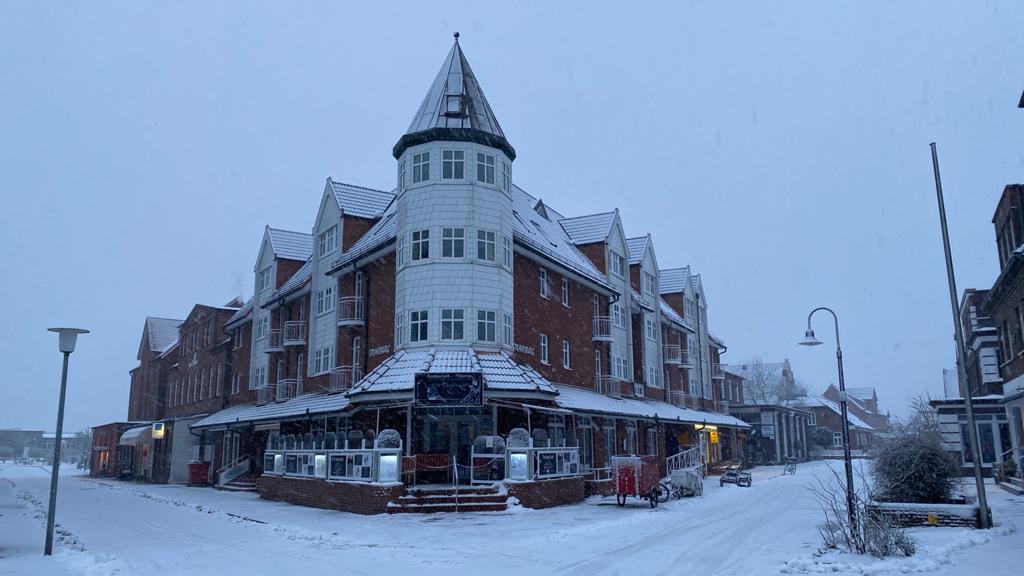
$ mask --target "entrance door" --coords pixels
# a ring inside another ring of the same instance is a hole
[[[479,423],[475,417],[460,417],[455,420],[454,425],[450,427],[451,433],[451,461],[456,464],[454,482],[467,485],[470,481],[471,450],[472,444],[477,436],[483,434]]]

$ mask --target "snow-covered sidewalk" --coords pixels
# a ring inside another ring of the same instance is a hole
[[[829,463],[802,464],[796,476],[780,476],[781,468],[756,468],[752,488],[719,487],[716,479],[708,478],[702,498],[669,501],[653,510],[639,499],[619,509],[612,498],[592,498],[580,505],[537,511],[517,508],[501,513],[360,516],[259,500],[255,495],[219,492],[212,489],[130,483],[68,475],[62,479],[57,518],[61,533],[54,558],[41,557],[49,476],[46,468],[0,464],[0,574],[193,574],[198,573],[405,574],[680,574],[693,572],[706,574],[829,573],[878,574],[921,571],[943,574],[975,574],[979,557],[989,566],[1024,566],[1024,538],[1012,530],[1014,521],[1024,515],[1024,500],[992,489],[991,504],[1002,527],[990,533],[948,528],[914,530],[921,549],[915,558],[884,561],[833,554],[818,557],[820,510],[806,489],[813,476],[830,477]]]

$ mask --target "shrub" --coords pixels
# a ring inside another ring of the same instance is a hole
[[[877,500],[889,502],[943,503],[948,501],[953,490],[960,483],[960,466],[952,456],[943,449],[937,435],[927,434],[904,433],[893,438],[880,448],[874,461],[875,491],[874,495]]]

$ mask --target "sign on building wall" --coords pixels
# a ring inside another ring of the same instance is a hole
[[[415,375],[415,401],[418,406],[433,407],[452,407],[483,406],[482,376],[478,373],[421,373]]]
[[[709,431],[709,440],[711,444],[718,444],[719,442],[719,435],[717,430],[713,430]]]

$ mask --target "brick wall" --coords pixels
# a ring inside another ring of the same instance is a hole
[[[262,475],[258,481],[260,497],[264,499],[284,502],[299,505],[367,515],[385,513],[389,502],[397,500],[404,492],[404,486],[400,484],[375,484],[351,482],[330,482],[320,479],[284,477],[273,475]]]
[[[230,382],[228,378],[232,345],[224,330],[224,324],[233,315],[234,311],[197,304],[179,329],[179,345],[177,350],[171,353],[168,359],[178,364],[176,370],[167,374],[164,393],[166,407],[160,418],[172,418],[220,411],[225,405],[225,396],[230,395]],[[193,350],[190,344],[192,334],[202,335],[195,338],[202,338]],[[192,391],[198,387],[198,394]],[[213,324],[212,330],[206,326]]]
[[[251,314],[241,326],[237,335],[238,341],[235,340],[236,336],[235,330],[231,332],[232,340],[230,356],[230,368],[225,385],[228,391],[228,405],[235,405],[251,404],[257,400],[257,392],[249,389],[252,340],[252,318]],[[230,392],[235,373],[239,374],[239,394],[230,394]]]
[[[929,526],[929,516],[933,514],[938,526],[951,527],[969,527],[976,528],[980,527],[979,514],[980,510],[977,505],[969,504],[950,504],[936,505],[907,503],[891,504],[876,504],[868,503],[866,507],[866,513],[872,517],[884,517],[897,526],[908,528],[915,527]]]
[[[608,246],[603,242],[578,246],[579,250],[591,261],[598,270],[607,275],[607,267],[606,250]]]
[[[522,506],[534,509],[540,509],[582,502],[585,496],[584,480],[582,476],[527,482],[507,482],[507,486],[509,495],[517,498]]]

